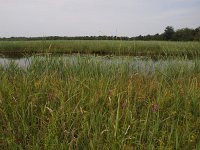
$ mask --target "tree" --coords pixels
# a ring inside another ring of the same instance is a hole
[[[194,40],[199,41],[200,41],[200,27],[199,27],[194,30],[195,34],[194,36]]]
[[[179,29],[175,32],[173,36],[173,40],[178,41],[193,41],[194,39],[194,30],[192,29],[186,28],[182,28],[184,29]]]
[[[172,26],[168,26],[165,28],[164,35],[164,39],[167,40],[172,40],[173,35],[175,32],[173,27]]]

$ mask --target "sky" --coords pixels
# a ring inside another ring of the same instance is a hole
[[[200,0],[0,0],[0,37],[15,37],[24,36],[28,37],[43,36],[91,36],[96,35],[123,36],[127,36],[131,37],[141,35],[163,33],[166,26],[172,26],[176,29],[187,27],[192,28],[196,28],[200,26]]]

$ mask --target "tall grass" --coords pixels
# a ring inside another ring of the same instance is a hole
[[[2,54],[11,53],[24,53],[28,54],[33,53],[42,53],[46,52],[55,53],[82,53],[86,54],[90,53],[95,54],[105,54],[126,55],[147,55],[151,56],[156,55],[184,55],[195,56],[199,54],[200,47],[200,43],[198,42],[178,42],[156,41],[110,41],[102,40],[104,41],[86,40],[69,40],[67,41],[62,40],[58,41],[0,41],[0,51]]]
[[[179,67],[174,66],[167,66],[164,70],[146,74],[133,69],[128,61],[121,64],[104,64],[100,61],[96,61],[88,58],[79,58],[75,63],[62,58],[54,59],[50,57],[42,59],[34,58],[31,65],[26,69],[21,68],[13,63],[6,67],[0,67],[0,147],[3,149],[200,149],[200,105],[199,101],[200,95],[200,63],[197,59],[193,68],[188,68],[180,63]]]

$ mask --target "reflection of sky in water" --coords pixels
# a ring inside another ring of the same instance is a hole
[[[6,58],[0,58],[0,64],[1,66],[5,66],[5,67],[9,66],[9,64],[13,63],[19,66],[20,67],[24,68],[28,67],[31,63],[31,59],[29,58],[22,58],[18,59]]]
[[[82,63],[90,64],[91,63],[95,64],[96,63],[100,64],[101,66],[109,69],[109,66],[113,65],[118,66],[125,64],[129,64],[129,69],[133,70],[135,72],[140,72],[148,74],[149,72],[153,73],[156,71],[162,72],[166,70],[166,69],[173,68],[177,70],[183,68],[187,69],[189,72],[190,68],[192,70],[195,66],[195,62],[194,60],[180,59],[162,59],[155,61],[154,60],[140,57],[122,56],[101,56],[75,55],[66,55],[61,57],[55,56],[51,57],[53,60],[58,59],[63,61],[69,64],[76,66],[80,65]],[[5,67],[14,62],[14,63],[20,67],[25,68],[26,68],[31,65],[32,62],[34,62],[33,59],[34,57],[30,57],[28,58],[15,59],[9,58],[0,58],[0,65],[5,66]],[[35,57],[38,60],[45,60],[46,58],[50,60],[48,57],[39,56]]]

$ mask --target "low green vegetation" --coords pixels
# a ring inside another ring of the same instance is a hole
[[[21,68],[12,63],[8,66],[0,66],[0,148],[5,149],[100,149],[200,149],[200,87],[200,62],[194,59],[192,68],[182,64],[183,59],[179,59],[177,65],[169,65],[162,69],[156,68],[153,72],[145,73],[132,68],[128,59],[120,64],[115,63],[105,64],[100,61],[96,61],[88,57],[81,57],[75,62],[66,59],[46,57],[42,59],[37,58],[33,58],[31,64],[26,68]],[[107,40],[100,43],[96,40],[92,45],[89,40],[85,47],[82,41],[60,41],[52,44],[50,49],[54,51],[54,47],[63,46],[60,50],[66,48],[72,49],[81,45],[85,50],[92,50],[96,46],[101,50],[104,46],[112,50],[112,46],[121,44],[120,48],[129,46],[133,48],[135,42],[125,42],[125,44],[118,41],[108,45]],[[34,50],[35,46],[39,49],[44,43],[36,42],[17,42],[12,44],[2,43],[6,47],[19,47],[18,51],[26,47],[26,50]],[[177,49],[181,49],[182,44],[173,43],[167,44],[165,42],[162,44],[156,43],[170,50],[173,45]],[[135,48],[147,44],[150,48],[156,46],[151,43],[139,42],[135,44]],[[198,43],[189,43],[190,47],[200,46]],[[47,47],[52,42],[46,42]]]
[[[53,41],[0,41],[0,55],[27,55],[35,53],[43,53],[47,52],[52,53],[65,53],[69,54],[76,53],[85,54],[116,55],[120,55],[147,56],[168,56],[186,55],[191,57],[199,55],[200,47],[200,42],[184,42],[150,41],[112,41],[104,40],[100,41],[96,40],[67,40]]]

